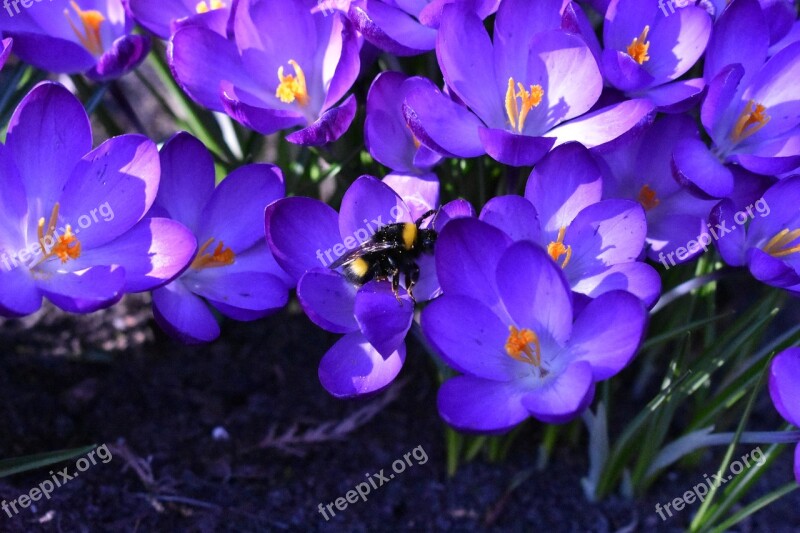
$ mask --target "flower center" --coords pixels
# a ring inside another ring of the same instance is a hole
[[[656,192],[646,184],[640,190],[637,197],[637,201],[641,204],[646,211],[648,211],[659,205],[660,201],[657,197]]]
[[[530,85],[530,90],[525,90],[524,86],[520,83],[515,83],[512,76],[508,82],[508,87],[505,99],[505,106],[508,118],[513,130],[522,133],[527,116],[531,109],[538,106],[541,102],[544,94],[543,88],[539,85]],[[518,101],[519,98],[521,102],[521,109]],[[515,85],[519,89],[515,90]]]
[[[81,254],[81,243],[73,233],[70,225],[66,226],[64,235],[58,236],[56,230],[60,205],[56,202],[48,222],[43,216],[38,222],[38,241],[42,251],[43,256],[38,264],[51,257],[58,257],[62,263],[66,263],[69,259],[78,259]]]
[[[280,83],[276,91],[276,97],[285,103],[292,103],[296,100],[301,106],[306,106],[309,102],[309,96],[307,90],[305,75],[302,69],[297,62],[289,59],[288,63],[293,67],[295,74],[290,74],[284,75],[284,67],[280,66],[278,70],[278,76]]]
[[[73,0],[70,4],[78,16],[84,30],[81,30],[73,21],[68,10],[64,9],[64,14],[68,21],[73,31],[82,45],[93,54],[97,56],[102,55],[103,51],[102,41],[100,35],[100,27],[105,18],[98,10],[81,10],[78,4]]]
[[[788,228],[781,231],[769,240],[763,250],[773,257],[778,258],[784,257],[800,251],[800,244],[796,244],[793,246],[788,246],[800,238],[800,229],[796,229],[791,231]]]
[[[211,0],[207,4],[205,0],[201,0],[196,6],[195,11],[199,14],[206,13],[210,11],[220,9],[226,7],[226,4],[220,0]]]
[[[565,234],[566,227],[561,227],[558,233],[557,240],[548,244],[547,248],[547,252],[553,260],[557,263],[562,256],[566,256],[561,265],[562,269],[566,267],[571,258],[572,252],[571,246],[567,245],[565,246],[563,242]]]
[[[229,248],[225,248],[224,243],[220,241],[212,253],[208,253],[207,251],[216,239],[212,237],[202,245],[190,267],[195,270],[201,270],[207,268],[215,268],[228,266],[234,263],[236,257],[233,251]]]
[[[650,43],[646,41],[650,29],[649,25],[646,25],[640,35],[634,38],[630,45],[627,48],[628,55],[641,65],[651,58],[648,54]]]
[[[757,132],[762,128],[770,121],[771,117],[765,114],[766,107],[751,100],[750,99],[738,117],[731,134],[732,140],[737,143],[749,137]]]
[[[512,358],[518,361],[531,365],[539,370],[540,377],[545,377],[549,372],[542,366],[541,347],[538,337],[535,332],[527,328],[519,329],[512,325],[509,328],[509,335],[505,345],[506,353]]]

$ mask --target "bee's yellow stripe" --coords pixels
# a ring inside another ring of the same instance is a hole
[[[405,223],[403,228],[402,235],[403,240],[404,244],[406,250],[410,250],[414,245],[417,235],[417,229],[415,223]]]
[[[361,277],[365,276],[369,268],[367,261],[360,257],[354,260],[349,266],[352,271],[356,276]]]

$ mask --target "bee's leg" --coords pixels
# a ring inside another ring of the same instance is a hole
[[[405,273],[405,284],[409,295],[413,302],[416,303],[416,300],[413,294],[413,288],[419,280],[420,275],[420,271],[419,266],[415,263],[411,263],[406,266]]]
[[[437,210],[432,209],[423,214],[422,216],[417,219],[417,227],[420,227],[425,220],[436,213]]]
[[[403,304],[399,294],[400,275],[400,271],[395,271],[391,279],[392,287],[392,291],[395,297],[400,304]]]

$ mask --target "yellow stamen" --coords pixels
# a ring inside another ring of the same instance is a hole
[[[296,100],[301,106],[305,106],[309,104],[309,99],[304,72],[295,60],[289,60],[288,62],[294,69],[295,75],[289,74],[284,76],[284,66],[278,68],[278,76],[280,83],[276,90],[276,97],[285,103],[292,103]]]
[[[557,240],[547,245],[547,252],[557,264],[562,255],[567,255],[561,265],[562,269],[566,267],[571,258],[572,252],[571,246],[563,244],[566,228],[567,227],[561,227],[557,236]]]
[[[38,229],[37,233],[38,241],[42,251],[43,257],[39,263],[51,257],[56,256],[64,263],[71,259],[76,259],[80,257],[81,253],[81,243],[73,233],[70,225],[67,225],[63,236],[56,236],[56,230],[60,206],[56,202],[48,222],[43,216],[38,222]]]
[[[749,137],[754,134],[766,125],[770,121],[771,117],[765,114],[767,108],[761,104],[757,104],[751,99],[745,106],[738,118],[731,133],[732,140],[737,143]]]
[[[226,4],[220,0],[211,0],[207,4],[205,0],[201,0],[196,6],[196,13],[200,14],[202,13],[206,13],[210,11],[220,9],[226,7]]]
[[[641,65],[651,58],[648,54],[650,43],[646,41],[650,28],[647,24],[640,35],[633,39],[632,43],[627,48],[627,52],[635,61]]]
[[[642,205],[645,210],[648,211],[659,205],[660,201],[657,197],[656,192],[646,184],[641,188],[637,197],[638,202]]]
[[[236,257],[234,252],[230,248],[225,248],[224,244],[221,240],[211,254],[206,252],[216,239],[212,237],[200,247],[194,260],[191,265],[191,269],[200,270],[207,268],[215,268],[228,266],[234,263]]]
[[[791,231],[788,228],[781,231],[769,240],[763,250],[773,257],[778,258],[784,257],[800,251],[800,244],[796,244],[793,246],[788,246],[800,238],[800,229],[796,229]]]
[[[544,94],[543,88],[539,85],[530,85],[530,90],[526,90],[521,83],[515,83],[514,77],[510,77],[508,83],[508,87],[505,99],[505,107],[508,119],[513,130],[519,133],[522,133],[524,125],[530,110],[540,105]],[[521,106],[521,110],[517,99],[520,98]]]
[[[74,0],[69,3],[75,11],[79,18],[83,27],[82,32],[72,20],[69,11],[65,8],[64,13],[72,29],[83,46],[93,54],[97,56],[102,55],[103,51],[102,40],[100,34],[100,27],[105,18],[98,10],[82,10]]]
[[[518,361],[530,364],[536,367],[541,367],[541,348],[539,340],[537,336],[532,330],[524,328],[519,330],[513,325],[509,327],[509,335],[505,347],[506,352],[509,356]]]

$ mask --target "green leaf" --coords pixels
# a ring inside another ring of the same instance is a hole
[[[40,468],[67,460],[88,453],[98,446],[94,444],[89,446],[49,452],[8,459],[0,461],[0,478],[6,477],[17,473],[24,472]]]

